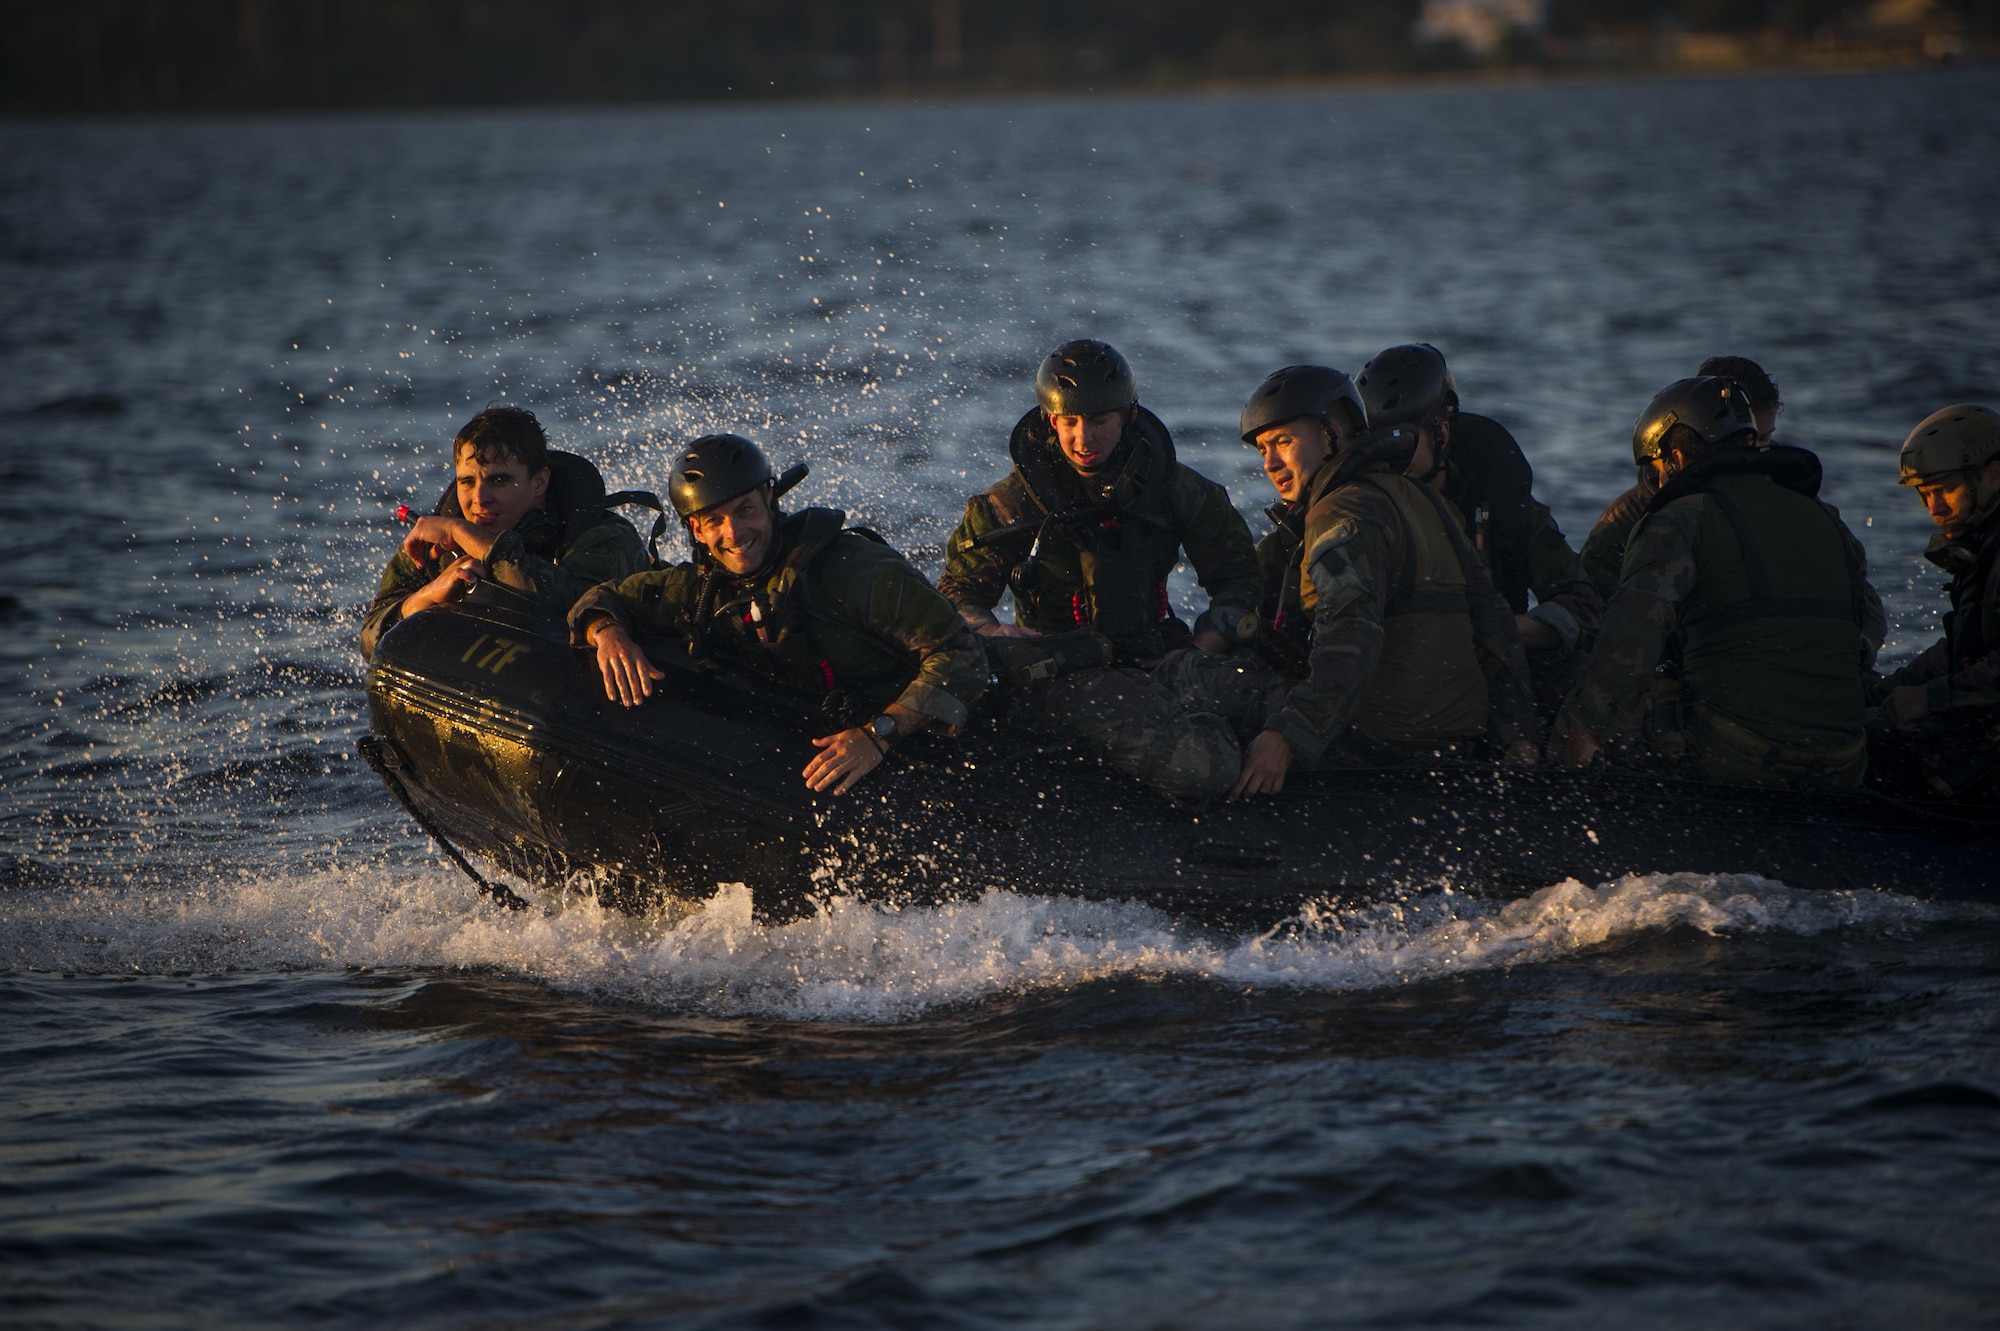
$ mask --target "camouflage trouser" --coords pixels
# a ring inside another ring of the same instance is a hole
[[[1183,712],[1215,714],[1228,722],[1241,743],[1246,743],[1264,729],[1266,719],[1280,709],[1290,689],[1298,682],[1255,656],[1211,654],[1189,649],[1167,656],[1154,671],[1154,678]],[[1478,755],[1479,741],[1444,739],[1426,743],[1408,743],[1372,737],[1352,725],[1329,745],[1316,762],[1294,752],[1293,771],[1357,768],[1403,767],[1438,760],[1468,760]]]
[[[1129,668],[1102,667],[1071,672],[1024,688],[1009,688],[1002,722],[1078,740],[1084,750],[1171,798],[1206,799],[1224,795],[1240,769],[1240,749],[1228,723],[1212,713],[1178,707],[1148,672]]]

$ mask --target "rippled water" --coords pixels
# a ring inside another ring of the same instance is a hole
[[[435,496],[455,425],[489,399],[526,402],[619,486],[660,483],[667,439],[734,424],[815,465],[810,497],[844,505],[934,566],[963,496],[994,477],[1036,355],[1076,332],[1117,341],[1188,456],[1256,511],[1263,487],[1230,428],[1244,392],[1271,366],[1429,338],[1450,353],[1468,403],[1511,424],[1572,537],[1629,477],[1628,423],[1652,390],[1716,351],[1756,355],[1785,389],[1781,436],[1822,450],[1832,497],[1867,542],[1905,654],[1935,633],[1939,578],[1917,558],[1929,526],[1894,480],[1893,447],[1935,405],[1999,396],[1999,77],[1976,69],[1940,75],[1416,93],[0,126],[0,966],[0,1300],[10,1325],[662,1325],[1983,1324],[2000,1308],[1998,922],[1990,905],[1805,892],[1754,879],[1652,873],[1614,884],[1560,884],[1504,909],[1442,892],[1262,939],[1203,936],[1143,908],[1011,896],[902,913],[851,904],[780,930],[755,926],[738,891],[672,927],[578,909],[520,917],[484,909],[351,756],[362,718],[353,620],[395,538],[394,504]]]

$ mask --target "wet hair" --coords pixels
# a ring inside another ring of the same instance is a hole
[[[1761,366],[1748,358],[1737,356],[1715,356],[1703,361],[1698,370],[1699,376],[1714,376],[1731,380],[1743,389],[1754,412],[1774,410],[1781,405],[1778,387]]]
[[[452,456],[454,464],[469,450],[478,460],[489,463],[502,459],[519,462],[530,476],[549,468],[547,436],[534,414],[523,408],[507,406],[489,406],[470,419],[455,436]]]

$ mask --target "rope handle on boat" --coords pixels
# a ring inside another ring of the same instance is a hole
[[[364,760],[375,770],[419,827],[439,845],[447,855],[471,880],[479,891],[510,910],[521,911],[530,909],[530,903],[504,884],[492,883],[485,879],[432,821],[417,806],[386,756],[387,743],[375,735],[364,735],[357,742],[357,748]]]

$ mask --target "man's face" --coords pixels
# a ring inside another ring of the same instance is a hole
[[[775,525],[774,515],[766,488],[760,487],[692,515],[688,521],[691,533],[727,571],[733,574],[753,573],[763,565],[772,547]]]
[[[1084,473],[1095,471],[1107,461],[1119,442],[1130,416],[1129,409],[1088,415],[1049,415],[1049,421],[1064,455],[1075,469]]]
[[[1336,444],[1320,421],[1308,416],[1264,428],[1254,435],[1251,442],[1259,453],[1264,470],[1281,499],[1289,503],[1297,502],[1303,497],[1312,478],[1335,450]]]
[[[546,467],[531,475],[520,461],[493,453],[482,457],[468,448],[459,451],[455,465],[457,499],[466,518],[478,526],[504,532],[513,529],[529,511],[545,507],[550,474]]]
[[[2000,491],[2000,460],[1976,469],[1968,469],[1920,480],[1914,487],[1933,521],[1947,536],[1958,536],[1969,526],[1973,518],[1987,508]]]

